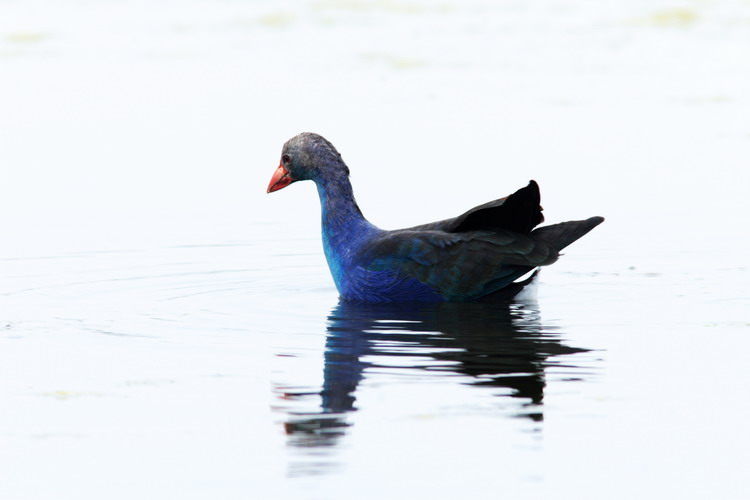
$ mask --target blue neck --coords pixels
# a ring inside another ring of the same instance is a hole
[[[322,231],[324,251],[333,277],[340,294],[344,295],[348,285],[347,275],[357,264],[354,260],[357,250],[374,233],[380,230],[365,219],[355,201],[351,185],[347,176],[343,174],[335,177],[315,180],[321,202],[322,216]]]

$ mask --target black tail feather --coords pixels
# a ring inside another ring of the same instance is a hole
[[[604,218],[596,216],[585,220],[577,221],[570,221],[542,227],[536,229],[531,232],[531,236],[540,238],[545,240],[552,244],[558,251],[560,251],[589,232],[595,227],[604,221]]]

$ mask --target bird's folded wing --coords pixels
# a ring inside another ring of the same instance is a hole
[[[423,231],[401,230],[386,233],[368,244],[363,253],[363,264],[373,270],[394,269],[429,285],[445,296],[451,298],[465,298],[478,297],[498,290],[534,267],[553,263],[559,254],[549,242],[509,231],[479,231],[456,233],[449,233],[442,231]]]

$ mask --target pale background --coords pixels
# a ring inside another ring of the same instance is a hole
[[[169,498],[545,498],[748,498],[749,400],[747,395],[750,307],[747,239],[750,132],[750,2],[739,0],[629,1],[325,1],[22,1],[1,0],[0,5],[0,411],[0,497],[4,499]],[[390,229],[449,217],[538,180],[548,222],[602,215],[608,219],[542,275],[538,300],[542,317],[572,344],[596,350],[587,382],[548,381],[545,424],[535,426],[504,415],[434,411],[436,401],[460,407],[474,396],[426,385],[418,398],[388,378],[360,394],[355,431],[320,459],[332,466],[306,474],[290,473],[308,456],[288,448],[273,387],[291,381],[319,385],[327,315],[337,300],[320,248],[317,199],[312,185],[299,184],[269,196],[264,193],[284,141],[301,130],[321,133],[336,145],[349,165],[359,205],[374,224]],[[297,364],[278,361],[293,352]]]

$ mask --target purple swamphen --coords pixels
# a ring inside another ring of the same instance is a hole
[[[404,229],[388,231],[380,229],[366,220],[355,201],[347,167],[335,147],[321,135],[303,132],[284,143],[280,164],[271,179],[267,192],[275,192],[298,180],[313,180],[317,186],[322,208],[322,234],[324,250],[336,287],[343,299],[360,302],[465,301],[513,297],[530,279],[517,281],[537,268],[557,261],[561,250],[590,231],[605,219],[600,217],[564,222],[534,229],[543,219],[538,186],[534,181],[509,196],[476,207],[458,217]]]

